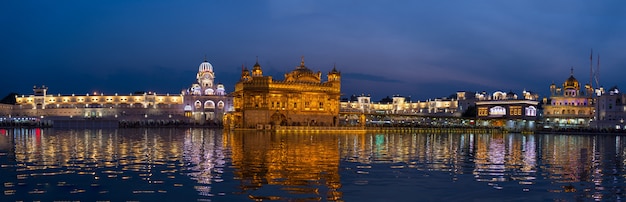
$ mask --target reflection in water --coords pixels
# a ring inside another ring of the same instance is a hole
[[[339,173],[339,156],[336,136],[330,135],[292,134],[274,134],[258,132],[259,133],[235,133],[231,135],[232,161],[236,179],[241,181],[241,190],[249,193],[251,199],[275,199],[337,200],[341,198],[341,193],[337,190],[341,187]]]
[[[619,136],[488,134],[280,134],[253,131],[249,132],[224,133],[220,130],[200,129],[130,129],[106,130],[0,129],[0,181],[3,186],[3,196],[9,200],[242,200],[297,200],[410,199],[418,195],[426,200],[492,197],[511,197],[532,200],[570,200],[575,199],[622,200],[626,191],[626,138]],[[460,186],[467,192],[455,193]]]

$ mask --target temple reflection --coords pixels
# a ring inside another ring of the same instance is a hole
[[[238,132],[230,135],[230,144],[232,152],[232,163],[236,178],[241,181],[241,191],[248,192],[251,199],[265,199],[280,200],[291,199],[314,200],[339,200],[342,196],[338,190],[341,186],[339,172],[339,155],[336,135],[306,134],[279,134],[260,132]]]

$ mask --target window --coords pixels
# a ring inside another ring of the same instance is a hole
[[[528,116],[536,116],[536,108],[533,106],[528,106],[530,107],[526,107],[525,111],[525,115]]]
[[[522,115],[522,110],[521,106],[510,106],[510,115],[514,115],[517,116]]]
[[[495,106],[490,109],[490,115],[494,115],[499,116],[506,115],[506,109],[503,107],[499,106]]]
[[[209,100],[210,101],[206,101],[204,105],[204,108],[207,109],[211,109],[215,108],[215,106],[214,102]]]
[[[485,107],[480,107],[478,110],[478,116],[488,116],[488,109]]]

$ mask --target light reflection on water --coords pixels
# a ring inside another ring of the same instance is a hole
[[[420,200],[433,201],[466,199],[483,200],[596,200],[622,201],[626,190],[626,136],[539,135],[505,134],[278,134],[263,132],[246,132],[224,133],[220,130],[202,129],[134,129],[102,130],[0,129],[0,180],[3,192],[1,197],[10,200],[141,200],[145,201],[198,200],[226,201],[239,200],[308,200],[385,201],[391,199],[410,201]]]

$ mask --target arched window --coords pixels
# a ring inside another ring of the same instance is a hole
[[[215,103],[213,101],[209,100],[210,101],[206,101],[204,104],[204,108],[207,109],[214,109],[215,107]]]
[[[525,112],[526,116],[536,116],[536,108],[533,106],[528,106],[530,107],[526,107]]]
[[[184,108],[184,111],[192,111],[192,107],[190,105],[186,105]]]
[[[223,101],[219,101],[217,106],[219,110],[220,109],[223,109],[224,107],[224,102]]]
[[[194,104],[196,109],[200,109],[202,107],[202,103],[198,100],[197,101],[196,100]]]
[[[210,89],[206,89],[205,91],[205,95],[213,95],[214,94],[214,90],[209,88]]]

